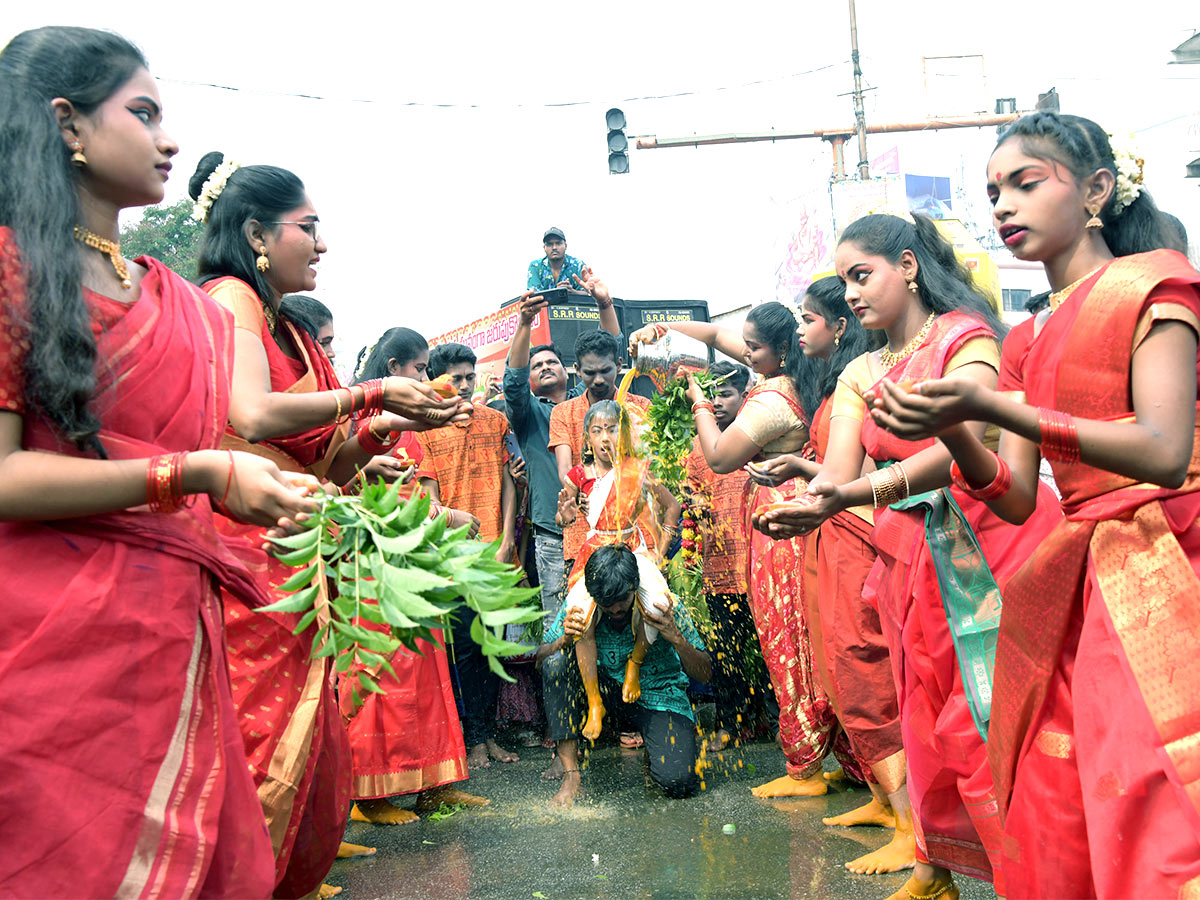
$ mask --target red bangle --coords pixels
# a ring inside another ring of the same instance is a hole
[[[1076,427],[1071,416],[1063,412],[1042,408],[1038,408],[1038,418],[1041,440],[1041,452],[1043,457],[1051,461],[1078,462],[1080,458],[1080,447]]]
[[[360,447],[374,456],[387,455],[395,443],[394,433],[389,432],[388,437],[381,440],[372,429],[378,417],[374,417],[366,423],[364,427],[360,427],[357,434]]]
[[[182,466],[187,453],[181,452],[169,456],[162,455],[151,458],[147,471],[147,504],[152,512],[171,513],[185,506],[182,487]]]
[[[382,379],[374,379],[362,382],[358,386],[363,389],[363,401],[361,407],[354,412],[354,419],[362,419],[370,416],[377,415],[383,411],[383,405],[384,387]]]
[[[1010,490],[1012,482],[1012,471],[1006,462],[993,452],[991,455],[995,458],[997,465],[997,471],[992,481],[987,485],[981,488],[972,488],[963,475],[957,461],[952,461],[950,472],[952,483],[968,496],[981,501],[989,501],[1004,496]]]

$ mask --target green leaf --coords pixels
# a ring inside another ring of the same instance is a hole
[[[377,546],[387,553],[401,555],[406,554],[415,549],[421,544],[425,537],[426,531],[425,527],[419,527],[406,533],[396,536],[383,535],[374,530],[370,531]]]
[[[309,627],[314,621],[318,611],[316,606],[303,616],[298,624],[293,631],[293,635],[298,635]]]
[[[360,684],[366,691],[378,694],[386,694],[386,691],[378,685],[376,681],[365,671],[360,671],[357,676]]]
[[[277,586],[276,589],[282,592],[292,592],[297,590],[303,586],[309,584],[316,573],[318,569],[318,564],[315,562],[305,568],[298,571],[292,575],[283,583]]]
[[[302,547],[289,553],[277,555],[277,559],[286,566],[294,566],[305,565],[314,559],[318,551],[318,544],[315,543],[308,547]]]
[[[271,605],[259,608],[259,612],[273,612],[294,613],[309,610],[318,594],[318,584],[313,584],[308,587],[288,596],[282,598]]]
[[[515,683],[515,678],[509,674],[495,656],[488,655],[486,658],[490,669],[499,677],[504,680],[510,682]]]
[[[313,546],[318,542],[321,532],[319,525],[314,525],[294,535],[283,537],[273,537],[269,540],[278,546],[293,549]]]
[[[480,610],[480,615],[485,625],[490,626],[498,626],[522,622],[531,622],[541,619],[543,615],[541,608],[534,609],[522,607],[516,607],[507,609],[489,610]]]

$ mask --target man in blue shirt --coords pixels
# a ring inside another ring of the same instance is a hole
[[[658,629],[658,637],[648,650],[641,668],[641,697],[629,707],[646,744],[651,778],[669,798],[687,797],[696,791],[700,782],[695,770],[698,752],[694,714],[686,692],[690,678],[707,683],[712,675],[711,659],[685,608],[677,600],[672,612],[661,616],[643,610],[644,622]],[[597,667],[603,692],[613,693],[612,702],[619,702],[626,663],[634,647],[633,610],[640,581],[637,561],[632,551],[620,543],[598,547],[584,568],[584,583],[596,606]],[[544,683],[559,685],[563,689],[545,691],[547,720],[563,767],[563,782],[552,803],[571,806],[580,790],[577,723],[583,720],[581,675],[573,653],[574,642],[587,627],[582,608],[564,606],[548,630],[538,653]]]
[[[529,486],[529,518],[533,527],[533,545],[544,610],[551,615],[557,613],[565,595],[566,572],[562,543],[562,529],[555,523],[558,495],[562,487],[555,458],[548,448],[550,415],[556,404],[583,393],[583,384],[568,391],[566,372],[560,351],[552,343],[529,348],[533,320],[547,309],[547,303],[532,289],[521,296],[519,321],[510,346],[504,378],[504,392],[510,425],[526,463]],[[596,302],[601,328],[616,336],[621,331],[606,285],[593,277],[585,283]]]
[[[561,286],[573,290],[583,289],[583,282],[587,280],[584,271],[587,267],[583,261],[566,254],[566,243],[564,234],[558,227],[551,227],[544,233],[544,257],[530,262],[527,273],[527,289],[546,290]]]

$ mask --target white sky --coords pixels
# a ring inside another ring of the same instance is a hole
[[[604,113],[610,105],[625,110],[628,134],[684,135],[852,125],[849,36],[847,4],[659,2],[362,3],[198,5],[60,1],[52,6],[8,4],[0,28],[0,44],[27,27],[76,24],[115,29],[142,45],[161,84],[167,127],[182,146],[166,199],[180,199],[199,156],[214,148],[243,163],[272,163],[292,169],[306,182],[329,246],[315,293],[334,310],[343,362],[389,326],[404,324],[431,336],[491,311],[523,289],[526,264],[541,253],[541,234],[552,223],[565,230],[569,251],[591,264],[618,296],[634,299],[708,299],[714,312],[772,297],[792,199],[823,190],[830,174],[829,145],[811,141],[631,152],[630,175],[607,174]],[[1148,0],[1111,14],[1061,2],[1028,6],[859,0],[857,10],[869,123],[992,109],[995,97],[1016,97],[1020,109],[1032,108],[1038,92],[1056,85],[1065,111],[1089,116],[1114,133],[1134,132],[1147,162],[1147,183],[1161,205],[1184,220],[1195,246],[1200,240],[1200,180],[1184,180],[1184,164],[1200,155],[1200,66],[1170,66],[1170,51],[1200,27],[1194,3]],[[898,144],[903,170],[956,175],[972,203],[984,203],[983,172],[995,130],[870,136],[870,157]],[[922,77],[922,55],[984,54],[983,61],[930,64],[946,74]]]

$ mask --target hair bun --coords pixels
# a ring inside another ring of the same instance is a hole
[[[224,154],[219,151],[210,151],[202,157],[188,183],[188,194],[194,200],[198,200],[206,182],[216,169],[224,160]]]

